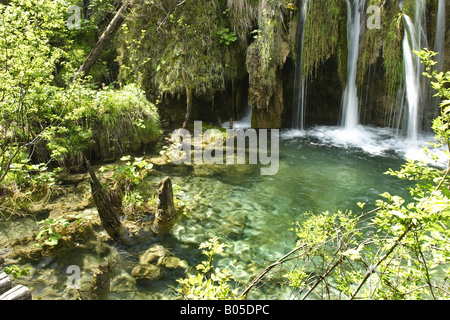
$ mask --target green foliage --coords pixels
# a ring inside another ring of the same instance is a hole
[[[415,52],[422,60],[427,67],[423,75],[430,79],[432,88],[436,91],[435,96],[440,98],[441,102],[440,106],[441,116],[437,118],[433,121],[432,127],[436,135],[437,143],[432,146],[436,147],[443,146],[448,147],[450,138],[450,131],[449,127],[450,119],[450,71],[444,72],[440,70],[436,70],[432,67],[436,66],[436,62],[433,58],[439,54],[428,50],[427,48],[418,52]]]
[[[178,3],[174,1],[161,1],[143,1],[136,4],[128,15],[121,30],[120,41],[120,80],[125,83],[135,82],[151,92],[156,98],[167,93],[175,94],[182,93],[187,86],[199,94],[211,94],[224,88],[224,81],[228,71],[225,66],[229,64],[220,42],[231,43],[234,38],[231,31],[225,32],[223,20],[225,16],[222,12],[219,1],[215,0],[206,2],[200,0]],[[139,18],[142,14],[146,16],[145,22]]]
[[[39,121],[56,108],[52,100],[59,90],[52,83],[54,66],[62,59],[63,51],[51,45],[51,41],[61,35],[65,29],[63,9],[65,1],[39,1],[39,6],[31,1],[24,1],[12,0],[9,6],[0,5],[0,68],[0,91],[2,95],[0,102],[0,158],[0,183],[4,180],[11,166],[15,161],[18,155],[35,143],[46,129],[44,124]]]
[[[120,90],[114,90],[108,87],[101,90],[94,90],[84,85],[74,84],[69,91],[61,94],[63,102],[61,114],[54,114],[50,116],[58,120],[58,126],[51,126],[43,136],[51,153],[52,158],[60,161],[68,166],[79,163],[83,161],[83,153],[93,153],[97,158],[104,159],[118,157],[129,151],[137,151],[138,148],[159,138],[161,133],[159,127],[159,117],[156,107],[147,100],[145,93],[133,85],[129,85]]]
[[[131,162],[131,156],[128,155],[121,158],[120,160],[125,162],[125,164],[120,166],[116,165],[108,166],[108,168],[113,170],[112,179],[118,184],[120,189],[125,191],[124,200],[125,205],[127,204],[131,204],[135,207],[139,207],[144,204],[142,196],[138,192],[133,190],[133,188],[139,186],[143,181],[153,167],[153,164],[147,162],[142,158],[135,158]],[[99,170],[100,172],[104,172],[107,168],[102,166]]]
[[[56,246],[58,244],[59,240],[62,236],[59,232],[65,228],[69,225],[69,221],[66,218],[59,217],[55,219],[49,218],[38,222],[39,225],[41,225],[40,230],[35,238],[37,241],[34,246],[39,248],[45,245],[52,247]]]
[[[217,33],[220,37],[220,40],[219,40],[221,44],[223,43],[227,45],[227,46],[236,41],[237,39],[235,32],[231,32],[229,28],[223,28],[219,30],[218,29]]]
[[[55,83],[59,86],[67,85],[71,80],[75,73],[94,47],[101,33],[109,22],[109,18],[116,10],[117,1],[113,0],[91,0],[88,7],[89,17],[85,17],[84,13],[85,7],[85,1],[79,0],[66,0],[65,5],[63,9],[67,20],[69,14],[65,13],[67,9],[71,5],[77,5],[81,10],[81,19],[79,28],[66,29],[63,37],[59,37],[53,44],[63,49],[64,53],[64,57],[60,64],[56,66],[55,79]],[[114,81],[117,75],[117,67],[115,61],[117,54],[117,40],[113,38],[97,59],[89,73],[89,77],[93,83],[110,83]]]
[[[146,162],[143,157],[135,157],[131,162],[131,156],[129,155],[121,158],[120,160],[125,162],[125,164],[120,166],[118,165],[111,165],[107,167],[101,167],[98,171],[103,172],[107,169],[113,170],[113,174],[112,179],[122,183],[126,183],[132,186],[136,186],[142,183],[142,182],[149,172],[153,167],[153,164]]]
[[[80,29],[71,30],[66,27],[67,9],[71,3],[65,0],[51,1],[47,0],[31,1],[12,0],[7,6],[0,4],[0,89],[2,93],[0,103],[0,182],[16,189],[27,187],[49,186],[55,183],[54,172],[49,172],[44,164],[54,159],[67,166],[78,165],[83,162],[83,152],[89,152],[102,159],[114,157],[159,138],[159,117],[155,106],[149,103],[144,93],[135,86],[129,85],[120,90],[114,90],[108,87],[102,90],[95,89],[78,81],[70,86],[66,87],[74,72],[91,48],[86,47],[76,58],[71,54],[78,49],[73,39],[79,40],[84,31],[92,33],[92,22],[85,22]],[[112,1],[96,2],[92,4],[96,9]],[[97,141],[100,151],[94,148]]]
[[[45,163],[35,164],[30,164],[28,159],[24,159],[19,162],[11,164],[11,167],[7,177],[6,183],[16,183],[23,186],[30,187],[37,189],[44,189],[52,186],[56,184],[56,174],[61,170],[58,168],[50,172],[48,168]]]
[[[121,90],[115,90],[107,89],[98,92],[94,102],[94,106],[88,110],[87,118],[97,133],[96,141],[104,141],[113,154],[120,155],[129,150],[136,151],[132,148],[138,146],[154,141],[160,137],[159,120],[158,112],[155,106],[147,100],[144,91],[140,90],[136,85],[131,84],[126,86]],[[98,131],[102,132],[99,136]]]
[[[19,266],[15,265],[10,265],[10,266],[3,268],[3,270],[6,274],[11,275],[16,279],[20,278],[24,276],[28,276],[33,268],[29,267],[21,268]]]
[[[231,279],[229,270],[222,270],[219,268],[214,268],[213,264],[214,256],[222,253],[226,245],[219,242],[218,238],[215,237],[203,243],[198,247],[207,258],[197,266],[198,273],[195,275],[191,275],[184,279],[177,279],[181,286],[177,291],[185,298],[193,300],[228,300],[237,298],[237,289],[232,290],[229,283]]]
[[[149,212],[149,208],[156,204],[151,201],[147,202],[141,191],[137,190],[141,186],[145,178],[151,171],[153,167],[153,164],[149,163],[142,157],[137,157],[133,158],[129,155],[119,159],[125,163],[122,165],[113,165],[103,166],[98,170],[103,173],[107,170],[112,170],[113,173],[110,180],[111,180],[112,184],[110,188],[118,191],[123,212],[128,219],[137,219],[141,214],[145,214]]]
[[[286,275],[291,286],[297,290],[299,297],[303,299],[313,293],[320,298],[377,299],[449,299],[450,285],[448,281],[450,273],[450,183],[449,179],[450,165],[450,134],[450,90],[448,86],[450,79],[450,72],[444,73],[433,69],[435,53],[425,50],[417,53],[428,68],[425,75],[431,79],[438,96],[442,99],[441,114],[433,123],[436,141],[428,152],[444,147],[444,154],[449,164],[443,168],[438,165],[431,165],[414,161],[407,161],[398,171],[390,170],[386,173],[413,182],[414,186],[409,189],[411,197],[407,199],[385,192],[377,203],[377,209],[356,216],[339,212],[335,214],[325,213],[312,216],[294,228],[298,238],[298,267]],[[358,204],[363,210],[365,204]]]

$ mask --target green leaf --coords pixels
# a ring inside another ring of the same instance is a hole
[[[40,231],[39,231],[35,238],[37,240],[43,239],[42,238],[43,236],[47,234],[47,230],[42,230]]]
[[[50,246],[55,246],[59,243],[58,242],[59,237],[55,236],[50,236],[46,241],[45,239],[45,244],[49,245]]]

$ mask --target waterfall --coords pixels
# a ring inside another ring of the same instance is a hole
[[[434,68],[439,72],[444,71],[444,63],[445,49],[444,43],[445,39],[446,15],[446,7],[445,0],[439,0],[438,6],[436,26],[435,34],[434,45],[433,51],[438,53],[435,59],[437,63]],[[432,118],[434,119],[439,115],[440,111],[439,105],[440,105],[440,97],[431,97]],[[431,90],[430,95],[434,95],[435,91]]]
[[[446,7],[445,0],[439,0],[437,16],[436,28],[434,48],[434,51],[440,53],[437,57],[437,61],[436,68],[439,71],[443,71],[444,57],[444,45],[446,12]]]
[[[414,23],[407,14],[403,13],[403,17],[405,22],[405,26],[403,44],[404,85],[407,109],[407,137],[412,143],[416,143],[419,132],[423,124],[421,123],[424,110],[425,98],[422,94],[422,89],[424,86],[424,80],[422,75],[423,67],[420,62],[420,58],[413,52],[427,46],[425,30],[425,13],[426,7],[425,0],[416,0],[415,20]]]
[[[302,4],[297,30],[297,53],[295,69],[294,89],[293,106],[293,114],[292,127],[295,129],[304,130],[305,120],[305,105],[306,89],[307,85],[302,72],[302,54],[304,35],[304,27],[306,18],[308,2],[310,0],[304,0]]]
[[[232,127],[231,129],[250,129],[251,127],[252,113],[252,106],[248,105],[243,114],[241,114],[241,118],[237,121],[233,121]],[[225,122],[223,123],[222,124],[222,128],[226,129],[230,129],[231,125],[231,122]]]
[[[416,68],[414,64],[414,58],[408,38],[408,34],[405,29],[405,33],[403,41],[404,68],[405,72],[404,72],[407,103],[408,105],[408,111],[407,134],[408,138],[413,141],[417,141],[418,123],[418,118],[419,98],[420,86],[417,77],[416,72]],[[410,29],[410,33],[414,36],[414,27],[411,23],[407,23]],[[405,14],[405,21],[411,21]],[[417,48],[413,49],[416,50]]]
[[[353,129],[359,124],[359,104],[357,94],[356,82],[357,68],[357,64],[359,53],[359,40],[361,29],[361,10],[363,6],[363,0],[353,0],[353,3],[350,3],[350,0],[347,0],[347,34],[348,48],[347,71],[347,84],[343,96],[342,112],[341,125],[346,129]]]

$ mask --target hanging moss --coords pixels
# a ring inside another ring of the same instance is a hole
[[[384,60],[384,64],[386,76],[387,88],[389,94],[393,94],[397,89],[400,83],[402,78],[403,68],[403,53],[402,49],[403,27],[402,16],[400,12],[391,20],[389,27],[387,32],[386,37],[383,55]]]
[[[286,3],[271,1],[261,1],[258,10],[258,29],[253,32],[254,40],[247,50],[246,68],[249,74],[249,80],[250,84],[249,93],[249,102],[253,107],[267,109],[269,106],[275,91],[280,90],[279,85],[279,71],[283,66],[291,50],[288,24],[285,18],[289,11],[295,11],[295,8],[288,7]]]
[[[380,24],[381,29],[371,28],[373,29],[366,28],[364,33],[364,37],[362,41],[360,56],[358,62],[358,69],[359,71],[357,81],[359,86],[363,82],[366,71],[371,64],[375,63],[380,54],[380,52],[382,49],[385,41],[390,19],[389,20],[386,13],[390,11],[385,6],[391,6],[391,3],[387,3],[382,7],[382,0],[369,0],[367,4],[368,7],[374,5],[382,8],[380,13],[381,15],[380,19],[381,25]]]
[[[242,44],[246,46],[248,45],[249,36],[255,25],[257,25],[258,13],[258,1],[231,0],[227,0],[227,7],[229,14],[229,18],[231,27],[237,36],[237,37]]]
[[[401,81],[402,75],[402,62],[403,56],[402,47],[403,29],[402,14],[399,8],[399,0],[386,2],[382,0],[369,0],[367,6],[375,5],[381,8],[380,15],[380,29],[375,28],[371,29],[367,28],[365,30],[364,37],[361,48],[360,56],[358,64],[358,85],[362,84],[367,71],[370,65],[374,64],[381,55],[383,59],[386,83],[386,88],[389,95],[395,93]]]
[[[333,55],[337,54],[337,50],[342,32],[340,22],[344,17],[346,11],[342,10],[345,8],[345,2],[337,0],[313,0],[308,3],[307,13],[304,30],[304,42],[302,54],[302,62],[303,74],[306,76],[312,75],[317,69],[317,67]],[[342,58],[347,55],[342,52],[338,55]],[[346,42],[345,38],[340,40]],[[344,47],[341,43],[340,47]]]

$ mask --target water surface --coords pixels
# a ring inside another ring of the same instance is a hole
[[[182,192],[177,196],[189,206],[189,215],[179,218],[169,233],[146,239],[130,246],[108,243],[95,243],[95,250],[74,250],[72,254],[58,259],[48,258],[35,265],[33,273],[20,281],[32,289],[34,295],[46,299],[77,299],[77,293],[67,288],[67,265],[79,265],[82,271],[82,284],[85,288],[92,279],[93,270],[106,259],[115,261],[117,266],[111,284],[111,292],[107,299],[171,299],[175,297],[173,287],[177,286],[176,279],[185,276],[183,268],[168,272],[158,281],[134,281],[130,274],[139,259],[139,255],[152,245],[159,244],[170,250],[172,254],[187,262],[192,268],[204,258],[198,249],[199,244],[215,236],[229,246],[223,255],[216,259],[217,266],[230,269],[242,286],[249,282],[262,270],[294,247],[296,242],[295,234],[289,230],[294,222],[303,220],[306,212],[320,213],[324,211],[351,210],[361,212],[356,203],[365,202],[367,210],[375,207],[375,202],[381,193],[386,191],[392,194],[407,195],[406,184],[394,177],[383,174],[390,168],[399,169],[404,160],[405,154],[386,142],[393,137],[367,130],[367,137],[363,137],[362,130],[359,135],[350,135],[352,143],[343,143],[342,132],[335,128],[316,128],[308,132],[286,131],[281,132],[279,172],[273,176],[261,176],[259,165],[223,165],[169,166],[156,168],[146,181],[146,186],[154,186],[165,176],[170,176],[173,184],[180,186]],[[253,292],[250,298],[265,299],[289,299],[289,290],[277,290],[275,281],[263,290]],[[25,232],[34,228],[33,221],[9,227],[8,232]],[[96,214],[95,208],[89,208],[92,214]],[[155,191],[149,187],[148,195]],[[14,250],[3,247],[3,251]]]

